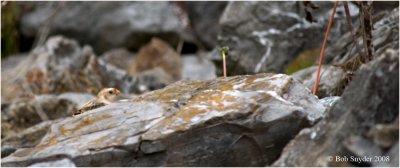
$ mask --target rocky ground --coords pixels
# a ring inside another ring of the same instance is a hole
[[[374,55],[373,60],[360,64],[354,61],[360,56],[353,44],[353,39],[347,26],[342,2],[338,8],[328,44],[317,95],[311,93],[316,75],[316,61],[333,2],[314,2],[320,7],[311,11],[315,22],[305,20],[304,6],[299,2],[11,2],[20,7],[21,11],[17,20],[22,41],[34,45],[30,50],[3,58],[1,65],[1,166],[61,167],[89,166],[258,166],[394,166],[399,167],[399,13],[398,2],[374,3],[372,39]],[[77,109],[94,97],[99,90],[106,87],[118,88],[126,99],[72,117]],[[312,57],[312,65],[297,70],[292,74],[284,74],[305,53],[318,53]],[[227,60],[228,77],[222,77],[221,59],[217,49],[222,46],[228,46],[230,50]],[[356,3],[349,3],[354,27],[359,27],[359,11]],[[360,35],[356,40],[361,46],[363,41]]]

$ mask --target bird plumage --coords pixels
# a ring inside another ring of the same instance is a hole
[[[94,109],[110,104],[114,102],[118,99],[118,94],[119,96],[120,92],[118,89],[112,88],[105,88],[100,91],[94,99],[92,99],[85,104],[74,113],[73,115],[76,115],[81,114],[87,111]]]

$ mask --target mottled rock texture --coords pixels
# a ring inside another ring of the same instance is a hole
[[[324,119],[310,129],[302,130],[299,135],[290,142],[285,148],[278,161],[276,161],[272,166],[379,166],[399,166],[398,157],[398,133],[399,127],[398,123],[399,107],[399,52],[395,50],[389,49],[375,60],[362,66],[357,72],[353,80],[346,89],[341,98],[329,111]],[[373,161],[362,161],[364,162],[351,161],[350,157],[372,157]],[[336,160],[336,156],[350,158],[346,161],[342,161]],[[389,159],[377,161],[375,156],[379,156],[388,157]],[[334,160],[329,160],[330,156]]]
[[[321,7],[312,11],[313,16],[317,23],[311,23],[305,20],[304,9],[301,2],[274,2],[270,1],[248,2],[229,2],[220,20],[221,27],[221,31],[218,38],[220,46],[227,46],[232,50],[227,58],[228,74],[234,75],[237,74],[250,74],[262,72],[275,72],[282,73],[287,65],[292,61],[301,53],[304,51],[321,47],[326,26],[333,6],[333,2],[312,2]],[[343,6],[339,5],[329,39],[329,42],[335,42],[340,36],[348,31],[344,17]],[[352,16],[357,16],[359,10],[349,3]]]
[[[64,158],[68,158],[77,166],[264,166],[271,163],[276,159],[287,142],[303,128],[313,124],[324,116],[325,107],[301,84],[289,76],[281,74],[259,74],[251,76],[239,76],[203,81],[180,81],[160,90],[149,92],[135,98],[89,111],[83,114],[66,118],[51,125],[48,132],[37,146],[18,150],[2,160],[2,166],[24,166],[44,162],[52,162]]]
[[[98,54],[102,53],[110,49],[115,48],[124,47],[136,50],[149,41],[154,36],[159,37],[173,44],[177,44],[179,38],[179,34],[182,28],[180,20],[169,2],[53,2],[49,3],[39,2],[24,2],[25,7],[30,4],[32,9],[28,11],[22,16],[20,24],[22,35],[29,37],[35,36],[44,24],[49,26],[50,35],[56,35],[60,34],[72,38],[76,39],[82,44],[90,44]]]

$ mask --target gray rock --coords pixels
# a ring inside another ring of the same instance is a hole
[[[399,165],[399,143],[397,142],[396,144],[392,146],[388,152],[383,155],[383,157],[381,157],[375,162],[374,162],[373,166],[376,167],[398,167]]]
[[[333,96],[340,96],[342,92],[341,91],[341,84],[345,81],[347,80],[347,72],[340,67],[336,66],[328,65],[324,65],[321,67],[320,80],[317,94],[319,98],[321,98]],[[291,75],[294,79],[301,81],[308,89],[313,90],[317,74],[317,66],[312,66],[312,67],[301,70]]]
[[[69,159],[65,158],[63,159],[62,159],[54,161],[38,163],[30,165],[29,167],[76,167],[75,164]]]
[[[33,94],[37,95],[50,93],[79,92],[87,92],[95,94],[101,89],[105,87],[115,87],[125,93],[138,90],[135,79],[124,71],[113,67],[103,61],[97,59],[91,48],[88,46],[80,47],[76,41],[59,36],[56,36],[51,38],[42,46],[33,51],[15,67],[3,73],[5,75],[1,80],[2,86],[2,94],[4,102],[8,102],[15,98],[30,96]]]
[[[55,11],[58,5],[63,5],[53,17],[50,27],[50,34],[53,35],[59,34],[76,39],[82,44],[90,44],[98,54],[113,48],[124,47],[132,49],[137,49],[142,45],[148,42],[152,36],[158,36],[175,45],[178,41],[179,34],[182,28],[180,21],[168,2],[56,2],[49,2],[47,3],[34,3],[33,9],[22,16],[21,21],[21,30],[23,35],[31,37],[35,35],[41,27]]]
[[[31,148],[36,146],[41,140],[44,137],[51,125],[59,121],[62,121],[59,119],[57,120],[53,120],[45,121],[30,127],[29,128],[19,132],[15,135],[11,135],[4,138],[2,138],[1,143],[2,147],[1,149],[1,153],[2,157],[5,157],[16,151],[17,149],[24,148]]]
[[[317,23],[311,23],[305,20],[303,11],[301,2],[265,2],[230,2],[226,8],[220,20],[221,28],[221,32],[218,38],[220,46],[228,46],[231,50],[230,54],[227,58],[227,63],[228,69],[231,75],[240,74],[250,74],[262,72],[283,72],[286,65],[296,58],[302,52],[309,49],[319,48],[323,39],[325,28],[333,6],[333,2],[312,2],[321,7],[313,12],[313,16],[317,21]],[[332,28],[329,41],[335,41],[344,32],[348,32],[344,17],[343,6],[339,5],[337,13],[335,16],[335,23]],[[352,16],[357,16],[358,12],[354,5],[349,4]]]
[[[24,53],[25,54],[21,54],[11,55],[5,58],[2,58],[1,65],[2,69],[1,72],[3,72],[7,70],[8,69],[12,69],[14,67],[26,57],[27,57],[28,54]]]
[[[330,97],[326,97],[319,100],[321,104],[322,104],[327,107],[331,107],[340,100],[340,97],[338,96],[334,96]]]
[[[185,80],[206,80],[215,79],[216,77],[216,70],[215,66],[211,60],[210,60],[205,57],[204,57],[197,55],[183,55],[182,59],[183,63],[182,74],[182,79]]]
[[[396,8],[391,11],[386,11],[382,13],[382,18],[376,21],[373,26],[372,35],[373,38],[372,41],[375,53],[373,55],[377,56],[381,55],[389,48],[397,50],[399,49],[399,14],[399,8]],[[339,64],[343,64],[359,56],[359,54],[356,48],[357,47],[353,47],[353,40],[350,31],[340,37],[336,42],[331,45],[327,45],[326,54],[324,58],[324,63]],[[362,48],[362,38],[361,36],[356,39],[358,43]],[[375,15],[374,16],[378,15],[379,13]]]
[[[375,163],[369,161],[358,163],[350,160],[329,160],[329,157],[336,158],[336,156],[343,158],[346,157],[359,157],[355,154],[361,155],[365,154],[379,156],[382,149],[373,150],[371,145],[363,145],[364,141],[355,140],[351,140],[351,137],[360,137],[367,135],[367,131],[373,126],[378,124],[392,122],[398,119],[399,99],[399,56],[399,52],[394,50],[389,49],[376,59],[362,66],[357,72],[353,80],[346,89],[341,98],[328,112],[326,117],[308,131],[303,131],[286,146],[278,160],[272,166],[353,166],[357,165],[362,166],[370,166]],[[398,156],[398,147],[395,153],[390,155]],[[353,141],[353,145],[348,144]],[[384,157],[389,155],[383,154]],[[398,165],[398,162],[393,164]]]
[[[234,166],[261,166],[272,163],[276,159],[287,142],[303,128],[313,124],[324,116],[325,107],[301,84],[289,76],[281,74],[259,74],[257,75],[239,76],[202,81],[179,81],[160,90],[149,92],[128,101],[116,103],[95,109],[74,117],[66,118],[51,125],[49,132],[43,138],[39,144],[32,148],[21,149],[2,159],[2,166],[25,166],[45,161],[50,162],[58,160],[57,156],[62,156],[70,159],[77,166]]]
[[[10,103],[7,108],[2,110],[2,119],[1,117],[2,132],[1,137],[15,136],[19,136],[21,131],[34,125],[38,124],[43,121],[56,119],[70,116],[80,107],[95,96],[89,94],[71,93],[64,93],[60,95],[40,95],[29,98],[17,99]]]
[[[184,3],[188,14],[188,18],[189,18],[193,33],[205,49],[211,49],[217,46],[217,36],[220,29],[219,20],[228,2],[218,1],[189,1]]]
[[[131,53],[125,49],[121,48],[118,49],[113,49],[105,53],[99,58],[103,60],[103,61],[113,65],[118,68],[124,70],[128,70],[129,68],[129,66],[133,60],[135,55],[134,53]]]

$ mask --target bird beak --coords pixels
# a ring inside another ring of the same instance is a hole
[[[116,95],[120,95],[120,91],[118,90],[116,90]]]

